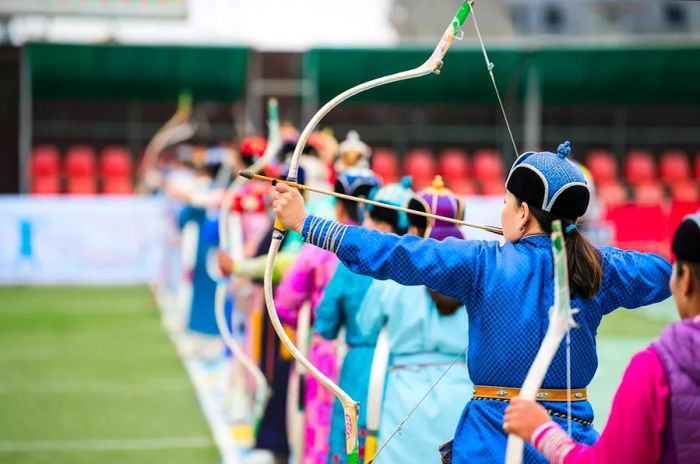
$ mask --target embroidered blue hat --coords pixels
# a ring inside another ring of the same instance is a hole
[[[335,186],[335,192],[355,196],[367,198],[374,189],[381,187],[381,180],[374,172],[367,168],[349,168],[337,175]]]
[[[368,198],[372,192],[381,187],[381,180],[374,172],[367,168],[349,168],[337,175],[334,189],[336,193],[340,193],[357,197]],[[365,209],[362,203],[346,200],[351,203],[353,207],[357,208],[357,218],[361,223]]]
[[[571,151],[570,142],[566,141],[559,146],[556,154],[549,152],[527,152],[518,157],[511,169],[506,180],[506,189],[521,200],[526,202],[531,206],[564,218],[575,220],[585,214],[590,200],[590,191],[585,176],[579,167],[572,161],[567,158]]]
[[[700,263],[700,213],[696,213],[685,217],[677,229],[673,237],[672,250],[677,259],[688,262],[695,263]]]
[[[372,200],[396,206],[407,207],[411,199],[414,198],[415,192],[411,189],[412,183],[412,178],[408,176],[402,178],[400,183],[389,184],[373,192],[370,196]],[[410,224],[407,213],[379,207],[372,205],[368,205],[367,210],[372,218],[380,221],[387,222],[393,226],[397,233],[403,234],[407,231]]]

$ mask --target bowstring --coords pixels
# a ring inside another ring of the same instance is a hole
[[[474,7],[470,13],[474,23],[476,34],[478,38],[487,68],[498,102],[513,149],[515,157],[519,156],[519,151],[516,144],[507,115],[495,78],[493,71],[494,65],[490,60],[482,37],[479,29]],[[436,381],[430,387],[424,395],[395,428],[390,435],[382,444],[374,455],[367,463],[372,464],[382,451],[395,436],[400,433],[406,423],[412,415],[420,406],[446,375],[451,368],[459,361],[468,349],[468,345],[460,353],[450,364]],[[567,329],[567,390],[570,391],[570,334]],[[569,395],[568,402],[568,409],[567,413],[569,422],[569,435],[571,435],[571,401]]]
[[[567,431],[569,436],[572,437],[572,412],[571,389],[571,329],[572,328],[568,327],[566,333],[566,354],[567,388]]]
[[[488,56],[484,42],[479,29],[475,12],[475,8],[473,8],[471,12],[471,16],[473,20],[476,32],[488,71],[499,105],[512,145],[514,151],[514,155],[517,159],[520,153],[517,147],[506,112],[493,72],[494,64],[490,60]]]
[[[400,433],[406,423],[412,415],[421,405],[447,374],[454,365],[463,358],[468,348],[468,344],[451,362],[445,370],[429,388],[423,396],[395,428],[386,440],[382,443],[373,456],[369,459],[368,464],[372,464],[382,451],[394,437]]]

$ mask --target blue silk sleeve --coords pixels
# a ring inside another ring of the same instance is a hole
[[[672,270],[671,264],[661,257],[655,254],[620,250],[620,249],[604,247],[599,249],[603,257],[604,279],[601,286],[601,290],[596,296],[600,301],[605,315],[620,307],[631,309],[655,303],[664,300],[670,296],[669,282]]]
[[[482,277],[481,263],[487,258],[486,253],[488,247],[498,246],[497,242],[488,242],[461,240],[450,238],[440,242],[432,239],[425,239],[410,235],[400,236],[371,230],[361,227],[344,225],[336,222],[309,216],[306,220],[301,234],[306,241],[335,253],[342,262],[353,272],[382,280],[391,279],[403,285],[422,285],[464,302],[479,288]]]

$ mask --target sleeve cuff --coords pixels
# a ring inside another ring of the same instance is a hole
[[[336,254],[347,231],[348,226],[334,221],[320,218],[309,215],[305,221],[302,230],[302,236],[304,241],[311,244]]]
[[[534,430],[530,438],[530,442],[536,447],[538,442],[542,437],[550,428],[559,426],[553,421],[549,421],[544,423]]]
[[[559,425],[552,421],[542,425],[535,430],[531,437],[531,441],[534,447],[552,464],[564,464],[567,456],[576,447],[576,442],[570,437],[566,433]]]

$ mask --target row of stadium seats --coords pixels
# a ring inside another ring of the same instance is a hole
[[[599,197],[607,204],[619,204],[631,200],[640,204],[661,204],[669,197],[674,200],[683,201],[695,201],[699,199],[698,182],[700,178],[700,152],[696,155],[693,168],[689,157],[685,152],[677,150],[666,150],[660,156],[658,166],[651,152],[642,150],[631,150],[624,159],[622,179],[619,174],[617,161],[611,151],[597,150],[589,153],[584,162],[594,178]]]
[[[100,193],[115,195],[127,195],[132,193],[133,189],[132,173],[133,169],[131,153],[124,146],[107,146],[101,152],[99,161],[93,148],[86,145],[75,145],[70,147],[62,160],[58,147],[51,145],[39,145],[33,149],[30,166],[31,180],[31,193],[42,195],[55,195],[63,192],[73,195],[93,195],[98,193],[98,185]]]
[[[442,176],[447,186],[457,193],[464,195],[482,194],[491,195],[504,194],[504,185],[505,166],[501,156],[496,150],[477,150],[471,158],[462,149],[448,149],[441,152],[437,158],[428,149],[414,149],[406,153],[404,160],[404,169],[401,171],[399,158],[394,151],[384,148],[374,149],[372,160],[372,169],[388,182],[396,182],[402,174],[412,176],[415,189],[421,189],[431,184],[434,176],[438,174]]]
[[[624,178],[620,178],[616,159],[611,151],[595,150],[586,155],[584,163],[594,179],[598,195],[603,202],[610,205],[631,202],[646,204],[662,203],[669,199],[683,201],[694,201],[700,199],[698,184],[700,180],[700,152],[695,158],[693,171],[690,160],[686,153],[676,150],[667,150],[661,155],[658,168],[653,156],[649,151],[636,150],[630,151],[624,160]],[[503,194],[505,170],[503,159],[496,150],[478,150],[471,157],[462,149],[446,149],[436,156],[428,149],[413,149],[404,154],[402,170],[400,158],[394,151],[384,148],[374,149],[372,168],[388,182],[395,182],[403,174],[413,176],[415,187],[419,189],[429,185],[436,174],[442,175],[446,185],[459,194],[467,195],[478,194]]]

